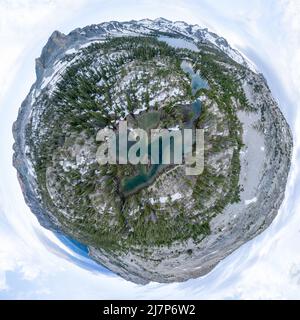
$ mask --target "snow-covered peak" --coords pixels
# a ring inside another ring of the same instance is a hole
[[[215,46],[225,53],[231,58],[238,63],[246,66],[256,73],[257,72],[253,64],[238,51],[232,48],[224,38],[220,37],[216,34],[209,31],[208,28],[202,27],[198,25],[192,25],[182,21],[177,21],[173,22],[161,17],[153,20],[149,19],[135,20],[124,22],[118,22],[114,21],[102,23],[97,26],[103,28],[107,34],[115,35],[117,31],[123,34],[123,35],[127,33],[146,34],[153,34],[153,32],[164,32],[172,34],[179,37],[187,37],[194,40],[196,42],[201,41],[201,42],[205,41]]]

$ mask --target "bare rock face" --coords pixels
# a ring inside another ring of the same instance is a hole
[[[125,279],[138,283],[183,281],[207,274],[220,261],[240,246],[265,230],[274,219],[283,200],[290,164],[292,141],[290,130],[262,75],[222,38],[196,25],[189,25],[184,22],[173,22],[161,19],[123,22],[109,22],[77,29],[67,35],[54,31],[36,62],[36,81],[22,105],[13,128],[15,143],[14,163],[26,202],[45,228],[63,233],[87,246],[91,257]],[[96,156],[99,145],[95,135],[101,128],[108,127],[117,132],[120,120],[127,120],[129,130],[140,127],[147,131],[154,128],[166,128],[171,131],[186,128],[205,129],[204,170],[200,176],[186,176],[183,165],[120,165],[108,164],[101,166],[97,163]]]

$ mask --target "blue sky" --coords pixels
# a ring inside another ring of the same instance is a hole
[[[36,299],[65,298],[77,299],[81,298],[100,299],[119,298],[208,298],[226,299],[241,298],[300,298],[300,252],[299,169],[299,139],[300,121],[299,117],[300,85],[300,3],[296,0],[235,1],[231,0],[200,1],[147,1],[41,0],[13,1],[0,0],[0,146],[1,150],[0,177],[0,299],[32,298]],[[146,286],[139,286],[119,278],[71,248],[66,239],[59,239],[52,233],[42,228],[24,202],[15,172],[11,165],[13,139],[11,132],[12,123],[16,118],[19,107],[35,79],[34,60],[40,53],[50,34],[56,29],[66,33],[77,27],[110,20],[127,20],[143,18],[156,18],[160,16],[173,20],[180,20],[201,25],[223,36],[256,64],[257,68],[264,73],[272,90],[293,130],[295,144],[292,167],[285,201],[276,219],[264,233],[242,247],[223,261],[207,276],[182,283],[165,285],[153,283]]]

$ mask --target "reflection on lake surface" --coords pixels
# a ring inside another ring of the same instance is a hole
[[[123,193],[127,196],[127,195],[132,194],[152,184],[156,177],[167,165],[162,163],[162,147],[160,142],[159,154],[160,162],[161,163],[150,165],[147,170],[147,165],[140,165],[139,170],[140,171],[138,175],[131,177],[127,177],[122,180],[121,185]],[[191,87],[193,96],[201,89],[209,89],[208,82],[201,77],[199,73],[194,71],[192,65],[188,61],[184,60],[181,65],[182,70],[190,76],[191,80]],[[201,111],[201,102],[197,97],[192,104],[188,106],[181,106],[183,113],[187,114],[191,114],[193,115],[188,117],[184,124],[184,129],[193,129],[195,121],[200,117]],[[157,115],[153,115],[153,111],[142,115],[140,122],[146,130],[152,127],[153,122],[153,118],[158,121]],[[166,150],[170,153],[172,160],[172,150],[174,150],[174,143],[172,139],[170,142],[170,150]],[[149,159],[151,156],[151,145],[149,145],[148,150]],[[179,40],[183,41],[183,39],[168,38],[174,42],[175,40]],[[146,123],[150,122],[150,124]]]

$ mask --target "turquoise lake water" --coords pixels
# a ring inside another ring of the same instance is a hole
[[[163,170],[166,165],[161,163],[157,164],[154,164],[149,167],[148,171],[141,169],[139,174],[135,176],[126,178],[122,182],[122,187],[123,191],[126,195],[134,193],[143,188],[151,184],[159,173]],[[195,95],[199,89],[209,89],[207,81],[201,77],[198,73],[194,72],[194,71],[190,63],[184,60],[181,65],[182,70],[190,75],[191,81],[192,94]],[[198,119],[201,114],[201,102],[199,99],[195,99],[195,100],[190,107],[193,115],[185,124],[185,129],[192,129],[194,122]],[[162,148],[159,149],[160,155],[160,162],[161,158]],[[172,151],[172,142],[170,148]]]

